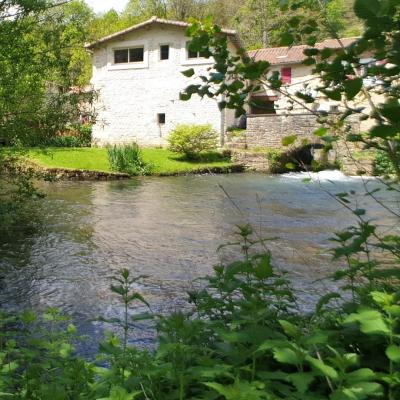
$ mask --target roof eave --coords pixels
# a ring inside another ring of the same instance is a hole
[[[84,47],[87,50],[92,50],[97,47],[109,41],[117,38],[141,28],[145,27],[155,23],[173,26],[183,27],[185,28],[190,26],[190,24],[185,22],[179,21],[168,20],[162,19],[154,16],[148,20],[138,24],[115,33],[111,34],[91,43],[85,44]],[[236,31],[228,29],[223,29],[220,31],[228,36],[232,36],[236,39],[232,40],[232,41],[237,48],[242,47],[240,39],[237,34]]]

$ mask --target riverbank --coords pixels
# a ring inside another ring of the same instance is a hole
[[[29,166],[34,168],[40,175],[52,177],[57,179],[94,180],[123,179],[131,177],[129,175],[117,172],[112,170],[108,158],[107,149],[103,148],[31,148],[22,153]],[[148,175],[159,176],[167,176],[208,173],[222,173],[239,172],[244,169],[239,165],[235,164],[227,157],[220,153],[215,152],[206,154],[201,158],[193,161],[184,159],[180,156],[165,149],[159,148],[143,148],[142,151],[143,160],[150,166]]]

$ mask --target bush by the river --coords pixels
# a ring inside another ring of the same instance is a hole
[[[128,145],[118,145],[108,146],[107,150],[108,154],[108,158],[112,169],[119,172],[126,173],[132,175],[144,175],[150,171],[150,165],[144,161],[140,147],[137,143],[132,143]]]
[[[215,150],[218,146],[218,133],[214,130],[210,124],[202,125],[194,125],[180,124],[170,134],[168,138],[169,148],[171,151],[182,154],[189,159],[194,159],[200,156],[201,153],[206,151]]]
[[[379,399],[395,400],[400,398],[400,295],[396,286],[399,271],[383,268],[374,260],[358,259],[360,243],[372,234],[370,227],[360,225],[358,234],[354,229],[337,233],[335,239],[340,245],[332,250],[335,258],[348,257],[353,261],[332,276],[341,290],[321,296],[314,312],[302,313],[297,294],[292,288],[286,273],[274,267],[264,240],[255,235],[249,226],[240,227],[238,234],[243,257],[229,264],[215,265],[213,274],[204,278],[204,289],[189,292],[188,301],[193,307],[188,311],[160,317],[149,313],[132,314],[129,310],[136,302],[148,307],[147,299],[136,290],[142,277],[132,277],[127,269],[113,279],[111,290],[120,300],[124,313],[120,319],[99,319],[120,330],[120,335],[111,332],[100,346],[96,361],[86,361],[75,353],[74,344],[79,340],[75,326],[55,309],[50,309],[40,318],[28,311],[19,316],[0,314],[0,392],[3,398],[52,400],[57,399],[90,399],[187,400],[191,399],[238,400],[356,400]],[[139,349],[128,344],[129,336],[136,323],[153,318],[157,329],[157,349],[153,351]],[[386,252],[392,245],[387,241]]]
[[[43,146],[56,147],[66,147],[70,148],[81,147],[90,147],[92,138],[92,124],[85,124],[83,125],[75,125],[69,129],[65,131],[47,139],[42,143],[39,144]]]

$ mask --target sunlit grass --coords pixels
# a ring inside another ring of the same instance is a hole
[[[108,160],[107,149],[103,148],[55,148],[41,149],[29,149],[27,155],[32,161],[43,167],[77,169],[107,172],[112,172],[111,167]],[[178,155],[162,148],[142,148],[142,154],[145,162],[151,164],[151,174],[160,175],[177,174],[195,172],[204,172],[210,169],[222,168],[220,169],[228,168],[232,165],[231,161],[227,158],[222,157],[219,153],[210,153],[203,155],[201,159],[193,161],[189,161],[184,159]]]

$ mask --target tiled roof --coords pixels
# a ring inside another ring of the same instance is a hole
[[[118,32],[112,34],[102,38],[96,41],[91,43],[85,44],[85,49],[92,49],[97,46],[110,40],[112,40],[131,32],[150,25],[155,24],[159,24],[182,27],[186,28],[191,24],[184,22],[164,19],[154,16],[148,20],[128,28]],[[240,40],[235,30],[226,29],[222,29],[222,32],[230,37],[232,41],[237,47],[241,46]]]
[[[311,47],[306,45],[297,45],[299,46],[285,47],[276,47],[266,48],[250,51],[248,51],[248,55],[256,61],[268,61],[271,65],[300,63],[305,60],[306,57],[303,53],[304,50]],[[315,47],[321,49],[326,48],[339,49],[341,46],[336,39],[328,39],[314,45]],[[356,36],[351,38],[344,38],[340,39],[344,47],[349,46],[357,40]]]

